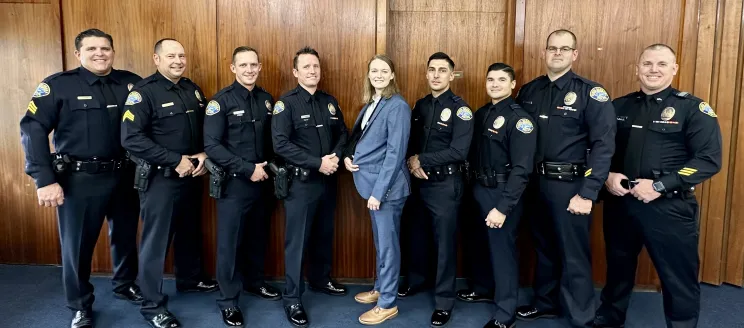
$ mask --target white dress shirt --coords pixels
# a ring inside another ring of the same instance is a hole
[[[373,98],[373,103],[370,104],[367,108],[364,114],[361,125],[363,131],[365,129],[368,122],[381,97],[380,95],[375,95]]]

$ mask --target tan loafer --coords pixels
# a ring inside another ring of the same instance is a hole
[[[375,306],[374,308],[366,312],[359,317],[359,323],[366,325],[376,325],[380,324],[389,319],[393,318],[398,315],[398,310],[397,306],[389,309],[385,309]]]
[[[374,290],[371,290],[371,291],[359,293],[354,297],[357,302],[363,304],[371,304],[377,302],[379,298],[380,294],[380,293]]]

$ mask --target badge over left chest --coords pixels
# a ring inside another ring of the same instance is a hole
[[[678,121],[674,121],[671,119],[675,116],[676,112],[676,111],[674,107],[667,107],[662,110],[662,111],[660,116],[661,120],[654,120],[653,123],[660,124],[679,124],[679,122]]]

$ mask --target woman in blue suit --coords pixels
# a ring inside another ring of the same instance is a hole
[[[390,58],[384,55],[376,55],[369,61],[363,96],[364,106],[359,115],[352,131],[352,139],[344,154],[344,166],[352,172],[356,188],[361,196],[368,200],[377,258],[377,277],[373,290],[355,295],[355,301],[365,304],[378,303],[375,307],[358,317],[361,324],[376,325],[396,316],[398,312],[396,304],[400,264],[400,254],[399,237],[401,214],[406,199],[410,192],[410,174],[404,161],[409,138],[411,109],[400,95],[395,78],[395,68]]]

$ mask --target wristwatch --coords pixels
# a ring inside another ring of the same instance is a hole
[[[653,182],[652,186],[655,191],[662,194],[666,192],[666,191],[665,187],[661,181],[656,181],[654,182]]]

